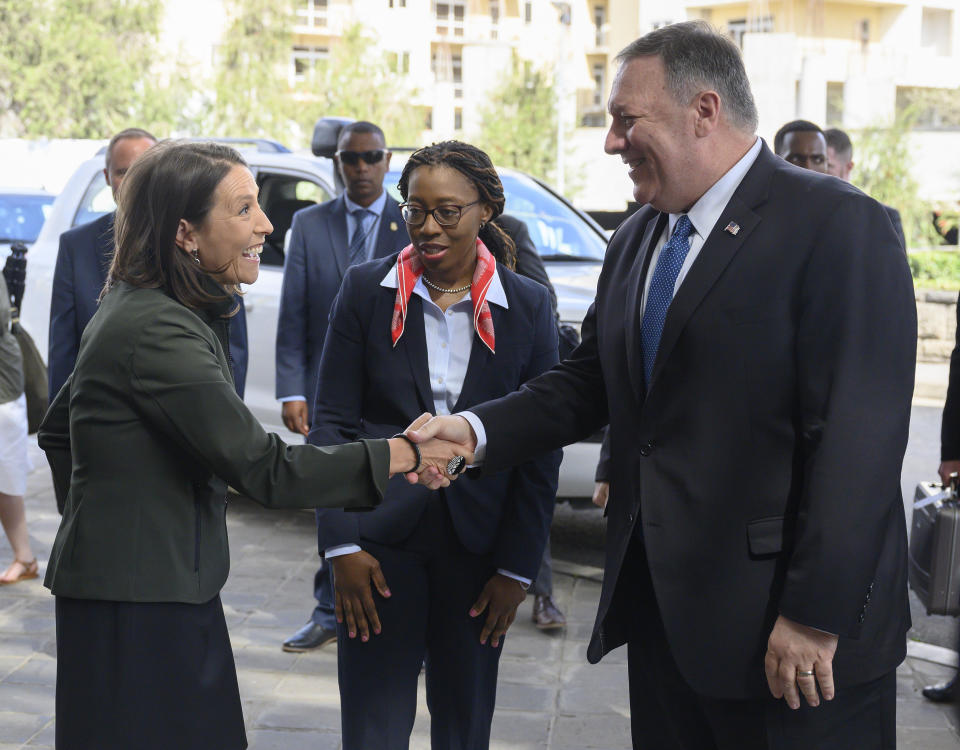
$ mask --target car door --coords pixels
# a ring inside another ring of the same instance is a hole
[[[333,198],[333,188],[321,175],[294,169],[251,165],[259,188],[259,203],[274,227],[274,232],[265,239],[258,282],[243,289],[247,316],[249,363],[246,384],[245,401],[255,415],[268,429],[279,431],[287,439],[294,439],[283,427],[280,418],[280,407],[275,398],[275,346],[280,294],[282,285],[284,251],[293,214],[298,210]]]

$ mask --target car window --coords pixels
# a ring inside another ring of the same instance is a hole
[[[107,185],[102,171],[98,170],[93,176],[82,198],[72,224],[74,227],[91,222],[110,212],[114,211],[116,207],[111,190]]]
[[[607,242],[574,210],[535,181],[522,175],[502,174],[501,178],[506,196],[505,213],[523,221],[526,225],[532,240],[544,260],[603,261]],[[400,176],[400,172],[391,172],[386,175],[385,184],[389,193],[398,201],[402,201],[397,185]]]
[[[260,168],[257,173],[259,192],[258,200],[262,209],[269,219],[274,228],[274,232],[267,236],[261,256],[261,264],[267,266],[283,266],[286,235],[292,223],[293,216],[297,211],[328,200],[332,197],[330,190],[316,181],[301,175],[276,172]]]
[[[33,243],[36,239],[50,210],[54,196],[43,195],[8,193],[0,193],[0,242],[9,243],[20,241],[27,243]]]

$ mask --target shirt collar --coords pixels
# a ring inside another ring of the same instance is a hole
[[[504,309],[510,309],[499,272],[494,274],[493,278],[487,292],[486,299],[488,303],[495,304]],[[393,289],[397,289],[397,268],[395,262],[380,282],[380,286]],[[412,291],[423,298],[430,300],[429,291],[424,283],[421,275]],[[455,304],[460,304],[466,300],[473,301],[469,295]]]
[[[743,157],[703,194],[687,213],[696,234],[705,240],[719,219],[721,214],[759,154],[762,147],[761,138],[756,138],[755,142]],[[681,214],[670,213],[667,237],[671,236]]]
[[[384,188],[379,196],[370,206],[364,207],[354,203],[344,192],[344,201],[348,212],[353,213],[358,210],[363,209],[371,212],[377,216],[381,216],[385,206],[387,196],[387,192]]]

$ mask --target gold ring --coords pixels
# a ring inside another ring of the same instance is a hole
[[[798,670],[797,675],[799,676],[806,677],[810,677],[815,676],[815,671],[811,670],[810,671],[802,670]]]

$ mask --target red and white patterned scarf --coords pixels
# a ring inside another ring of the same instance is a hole
[[[474,327],[479,337],[492,353],[496,350],[491,311],[485,298],[496,273],[496,261],[483,242],[476,239],[477,263],[471,285]],[[397,265],[397,291],[393,317],[391,324],[392,341],[394,346],[403,334],[410,296],[417,281],[425,270],[419,255],[410,243],[399,255]]]

